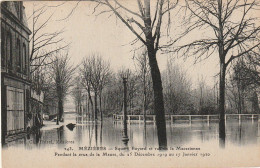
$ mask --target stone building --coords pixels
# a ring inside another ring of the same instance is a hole
[[[1,121],[2,127],[2,141],[3,143],[7,142],[14,137],[18,137],[24,133],[27,123],[27,119],[29,111],[30,85],[29,62],[29,36],[32,32],[28,29],[27,20],[25,14],[25,9],[22,1],[18,1],[14,2],[9,1],[7,2],[2,2],[1,5],[1,104],[1,113],[2,117]]]

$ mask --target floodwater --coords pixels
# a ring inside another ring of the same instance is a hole
[[[91,122],[82,121],[76,114],[65,114],[64,118],[65,120],[64,126],[57,128],[48,128],[48,126],[43,127],[39,134],[31,134],[31,135],[15,141],[8,143],[7,148],[18,147],[29,149],[42,148],[58,148],[62,149],[68,147],[73,147],[77,148],[82,147],[105,147],[111,149],[115,149],[115,147],[126,147],[122,140],[123,134],[123,122],[114,122],[111,117],[104,119],[103,123],[98,122],[96,125]],[[173,123],[167,122],[167,139],[168,147],[176,147],[180,146],[193,147],[200,147],[207,144],[218,146],[219,144],[218,121],[209,121],[211,122],[203,121],[176,121]],[[260,123],[258,119],[244,119],[240,122],[236,119],[228,119],[226,123],[226,146],[260,146]],[[127,130],[129,141],[127,145],[129,147],[158,147],[158,143],[156,127],[155,123],[151,122],[147,123],[145,127],[143,122],[137,122],[133,123],[128,123]],[[76,124],[73,129],[65,126],[70,123]]]

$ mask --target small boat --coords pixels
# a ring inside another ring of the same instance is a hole
[[[76,124],[70,123],[65,126],[70,130],[73,131],[74,127],[75,129]]]

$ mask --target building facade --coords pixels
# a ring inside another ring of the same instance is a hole
[[[10,137],[19,135],[25,132],[27,123],[27,116],[29,112],[30,86],[29,59],[29,36],[31,32],[28,27],[24,9],[23,2],[19,1],[14,2],[8,1],[10,2],[2,2],[1,5],[1,104],[1,108],[2,140],[3,143],[7,142]]]

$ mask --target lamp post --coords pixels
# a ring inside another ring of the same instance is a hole
[[[123,119],[124,124],[123,135],[122,141],[123,141],[125,145],[127,145],[129,140],[127,133],[127,78],[125,77],[123,77],[124,91],[124,106],[123,113],[124,119],[123,117],[124,121]]]

